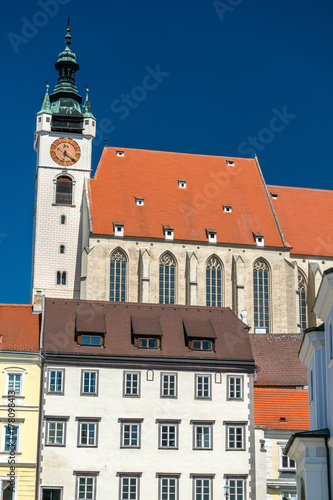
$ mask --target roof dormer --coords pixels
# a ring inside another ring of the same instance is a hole
[[[164,235],[166,240],[173,240],[174,238],[174,231],[173,226],[169,225],[163,225]]]
[[[217,241],[217,234],[215,229],[213,228],[206,228],[206,232],[207,238],[209,243],[216,243]]]
[[[186,189],[186,180],[177,180],[178,184],[178,187],[182,189]]]
[[[123,237],[124,235],[124,224],[120,222],[115,222],[113,223],[114,227],[114,235],[119,237]]]
[[[257,246],[264,247],[264,235],[260,232],[254,232],[253,230],[253,235],[256,245]]]

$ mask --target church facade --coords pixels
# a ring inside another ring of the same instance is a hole
[[[329,236],[333,221],[333,191],[267,186],[257,158],[247,159],[105,147],[95,174],[91,179],[91,147],[96,127],[88,96],[81,110],[81,99],[75,85],[75,73],[79,68],[71,48],[70,28],[66,37],[66,48],[59,56],[56,67],[59,72],[58,83],[50,97],[47,90],[41,111],[37,115],[35,142],[37,165],[34,234],[32,300],[38,310],[41,296],[90,300],[191,305],[232,308],[235,314],[249,325],[251,333],[297,333],[317,324],[312,310],[323,272],[333,264],[333,240]]]

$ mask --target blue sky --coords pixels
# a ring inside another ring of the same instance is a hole
[[[81,66],[76,78],[77,88],[84,97],[84,85],[88,83],[93,113],[98,121],[98,135],[93,148],[93,167],[95,171],[107,135],[108,145],[137,148],[228,156],[258,157],[266,182],[270,184],[332,189],[333,145],[332,102],[333,76],[332,55],[333,49],[333,4],[331,0],[214,0],[130,0],[95,2],[73,0],[3,1],[1,14],[2,76],[2,216],[0,228],[0,250],[2,266],[1,303],[29,303],[35,168],[36,161],[33,143],[36,113],[40,108],[47,80],[52,91],[58,75],[53,65],[64,46],[67,18],[71,15],[72,47]]]

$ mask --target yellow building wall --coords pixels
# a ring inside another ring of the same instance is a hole
[[[7,479],[11,466],[15,466],[15,492],[12,500],[27,500],[35,498],[36,478],[36,470],[38,439],[40,380],[41,361],[38,354],[33,355],[21,354],[15,355],[8,353],[0,353],[0,419],[1,423],[0,440],[0,471],[1,491],[3,481]],[[9,423],[19,426],[17,454],[15,452],[15,463],[8,464],[10,451],[5,450],[5,432],[4,427]],[[22,395],[14,398],[14,408],[9,404],[6,381],[7,373],[22,373]],[[11,408],[16,410],[10,413]]]

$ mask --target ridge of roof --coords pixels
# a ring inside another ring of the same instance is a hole
[[[270,190],[270,188],[277,189],[288,189],[292,190],[311,191],[311,192],[315,191],[331,193],[333,194],[333,190],[329,190],[320,188],[298,187],[294,186],[287,186],[273,185],[267,184],[267,186]]]
[[[133,148],[113,146],[108,146],[103,149],[110,149],[118,151],[134,151],[152,153],[156,153],[176,155],[185,156],[195,156],[211,158],[219,158],[236,160],[239,159],[247,161],[252,161],[256,158],[247,158],[231,156],[211,155],[199,153],[189,153],[169,151],[158,150],[150,149]]]

